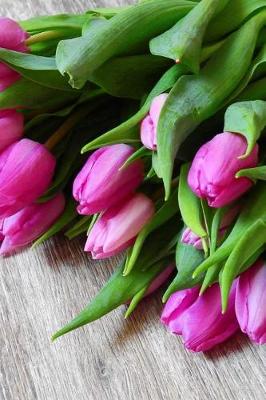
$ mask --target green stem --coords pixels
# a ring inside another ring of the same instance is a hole
[[[29,46],[33,45],[34,44],[51,40],[59,38],[63,37],[62,36],[62,32],[54,30],[50,30],[52,31],[46,31],[30,36],[26,41],[26,45]]]

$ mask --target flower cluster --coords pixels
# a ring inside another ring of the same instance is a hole
[[[55,158],[44,145],[24,137],[24,118],[21,110],[11,109],[2,109],[0,113],[0,224],[1,228],[0,239],[2,243],[0,250],[1,255],[11,254],[19,248],[26,246],[48,229],[64,209],[64,199],[62,194],[44,204],[36,202],[47,190],[53,178],[56,162]],[[6,18],[0,18],[0,46],[17,52],[27,52],[26,40],[28,35],[16,22]],[[20,75],[4,63],[0,63],[0,91],[4,91],[20,79]]]
[[[240,330],[256,343],[266,343],[266,313],[263,302],[266,291],[265,255],[266,235],[266,177],[264,132],[266,125],[265,72],[261,66],[265,60],[265,43],[260,32],[265,23],[265,10],[254,2],[242,13],[235,15],[233,33],[224,24],[232,2],[227,2],[221,12],[219,2],[175,2],[171,5],[152,0],[141,2],[125,9],[98,10],[70,17],[54,16],[17,23],[7,18],[0,18],[0,255],[9,255],[32,244],[40,244],[60,231],[71,240],[83,234],[85,255],[97,261],[121,255],[121,263],[99,293],[82,312],[54,335],[54,339],[81,326],[92,322],[122,305],[126,306],[126,318],[131,314],[143,298],[169,282],[162,299],[165,304],[161,320],[173,334],[182,336],[186,348],[193,351],[205,351],[224,341]],[[219,19],[219,30],[213,28]],[[240,9],[245,0],[238,0]]]

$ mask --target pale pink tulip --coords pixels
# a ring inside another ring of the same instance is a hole
[[[150,110],[148,115],[144,119],[141,124],[141,141],[145,147],[151,150],[157,150],[157,130],[160,114],[163,107],[167,99],[168,94],[164,93],[154,98],[151,104]]]
[[[154,214],[154,204],[146,195],[139,193],[122,203],[117,205],[107,210],[97,221],[89,234],[85,247],[85,251],[91,252],[93,259],[103,259],[117,254],[131,245],[137,235]]]
[[[266,344],[266,266],[264,261],[260,260],[251,268],[241,275],[238,279],[236,293],[236,314],[241,330],[249,336],[251,340],[259,344]]]
[[[224,132],[215,136],[212,140],[208,142],[199,149],[194,159],[188,175],[188,183],[193,192],[199,197],[207,200],[210,207],[220,208],[227,205],[237,199],[252,187],[252,181],[246,177],[236,178],[235,176],[239,170],[246,168],[251,168],[257,166],[258,162],[258,145],[255,146],[251,154],[245,158],[239,158],[245,154],[247,147],[247,140],[241,135],[228,132]]]

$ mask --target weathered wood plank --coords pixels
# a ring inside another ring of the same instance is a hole
[[[188,400],[227,399],[264,399],[266,392],[266,347],[254,347],[242,335],[206,355],[194,355],[184,350],[179,339],[166,333],[159,321],[161,307],[159,298],[146,300],[128,322],[123,320],[123,308],[89,326],[69,335],[54,344],[50,342],[50,334],[76,314],[97,292],[109,275],[117,260],[108,263],[93,263],[82,251],[83,239],[68,243],[62,238],[58,238],[33,251],[28,251],[9,259],[0,260],[0,399],[7,400],[126,400],[162,400],[184,399]],[[22,19],[37,14],[78,11],[88,8],[90,4],[94,6],[125,4],[127,1],[47,0],[13,0],[0,0],[0,14]]]

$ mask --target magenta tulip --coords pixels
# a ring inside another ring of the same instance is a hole
[[[238,171],[245,168],[255,167],[258,163],[258,145],[255,146],[251,154],[247,157],[243,159],[239,157],[245,154],[247,147],[247,141],[243,136],[229,132],[225,132],[215,136],[212,140],[203,145],[197,153],[194,159],[188,175],[188,183],[193,192],[199,197],[207,200],[209,206],[217,208],[225,206],[238,198],[252,187],[252,181],[246,177],[236,178],[235,176]]]
[[[27,38],[29,37],[28,33],[23,30],[17,22],[5,17],[0,17],[0,47],[12,50],[19,52],[27,52],[27,47],[25,43]]]
[[[0,17],[0,47],[19,52],[27,52],[26,40],[29,35],[20,27],[18,23],[8,18]],[[0,63],[0,92],[4,90],[8,87],[14,83],[20,78],[19,74],[4,63]]]
[[[206,291],[203,295],[196,297],[198,289],[194,289],[195,292],[185,293],[188,291],[182,291],[180,296],[178,293],[171,296],[163,313],[162,322],[168,326],[171,332],[182,336],[184,341],[185,347],[190,350],[195,352],[206,351],[218,344],[224,341],[234,334],[239,328],[235,313],[235,284],[234,284],[229,297],[229,305],[225,314],[221,314],[221,298],[219,285],[215,284]],[[181,303],[187,301],[188,304]]]
[[[0,153],[9,146],[20,139],[23,135],[24,121],[23,115],[15,110],[0,110]]]
[[[181,335],[182,333],[182,326],[181,322],[184,314],[191,305],[195,302],[199,295],[199,288],[195,286],[194,288],[182,290],[175,293],[171,295],[164,308],[161,318],[161,322],[168,327],[169,331],[176,334]]]
[[[249,336],[251,340],[259,344],[266,344],[266,306],[265,308],[266,300],[266,264],[262,261],[258,261],[254,266],[241,275],[238,279],[236,293],[236,314],[241,330]]]
[[[4,219],[0,220],[0,242],[4,239],[3,230],[3,226],[4,220],[2,220]]]
[[[228,210],[228,211],[224,216],[221,222],[220,228],[219,231],[219,240],[221,240],[224,236],[226,232],[236,218],[239,212],[240,208],[238,205]],[[201,250],[203,249],[202,241],[200,237],[193,232],[190,228],[186,228],[183,232],[181,239],[182,243],[194,246],[196,249]]]
[[[56,164],[55,158],[43,145],[28,139],[22,139],[22,140],[8,147],[0,156],[0,219],[10,216],[34,202],[47,190],[52,180]]]
[[[121,169],[125,162],[134,152],[134,148],[124,144],[118,144],[100,148],[91,155],[83,168],[74,181],[73,190],[73,196],[79,203],[77,210],[81,215],[89,215],[104,211],[118,203],[133,193],[143,180],[143,164],[140,159],[132,163],[127,167]]]
[[[49,228],[62,213],[65,206],[65,199],[63,194],[58,194],[56,197],[44,203],[36,203],[26,207],[17,213],[3,220],[2,235],[2,244],[0,250],[0,255],[9,255],[13,253],[17,250],[27,246],[49,229]]]
[[[122,203],[117,205],[107,210],[98,220],[95,224],[90,233],[84,251],[91,252],[93,259],[101,259],[113,256],[124,250],[132,244],[137,235],[154,214],[154,204],[146,195],[139,193]]]
[[[154,98],[151,104],[150,110],[148,115],[144,119],[141,124],[141,141],[145,147],[151,150],[157,150],[157,130],[160,114],[168,96],[168,94],[164,93]]]

